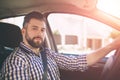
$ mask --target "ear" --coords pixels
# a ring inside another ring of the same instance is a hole
[[[25,29],[23,27],[21,31],[22,33],[23,35],[25,33]]]

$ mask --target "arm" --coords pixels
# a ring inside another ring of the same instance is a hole
[[[87,69],[86,55],[86,54],[81,55],[71,56],[60,54],[57,53],[53,51],[48,49],[47,52],[48,56],[52,58],[54,63],[57,63],[55,65],[59,67],[61,69],[75,71],[83,71]]]
[[[91,53],[87,55],[87,62],[88,66],[90,66],[97,62],[98,61],[102,58],[104,57],[110,52],[115,49],[119,48],[120,46],[120,37],[119,37],[116,39],[111,43],[107,45],[102,48],[99,49],[94,52]]]

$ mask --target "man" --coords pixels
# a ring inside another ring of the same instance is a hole
[[[44,75],[46,75],[47,79],[50,80],[60,80],[59,70],[58,68],[64,69],[67,70],[79,70],[83,71],[87,69],[87,67],[92,65],[109,53],[111,51],[120,47],[120,37],[110,44],[106,45],[106,46],[95,51],[90,54],[86,55],[82,55],[74,57],[70,57],[60,54],[56,53],[53,51],[49,49],[45,48],[45,49],[44,53],[40,52],[43,50],[43,47],[41,47],[44,41],[46,33],[46,26],[44,18],[42,14],[38,12],[31,12],[25,16],[22,30],[23,40],[23,42],[21,42],[19,47],[7,58],[2,69],[2,74],[4,79],[7,80],[41,80],[46,77]],[[45,74],[45,68],[42,54],[46,54],[47,60],[47,73]]]

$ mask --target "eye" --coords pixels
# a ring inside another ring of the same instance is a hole
[[[46,32],[44,31],[47,29],[43,28],[41,30],[42,32]]]
[[[36,27],[32,27],[32,30],[38,30],[38,28]]]

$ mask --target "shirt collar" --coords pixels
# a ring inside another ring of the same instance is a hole
[[[29,47],[24,44],[24,42],[21,42],[20,44],[20,48],[21,48],[27,53],[32,55],[36,55]],[[40,55],[40,54],[39,53],[39,55]]]

